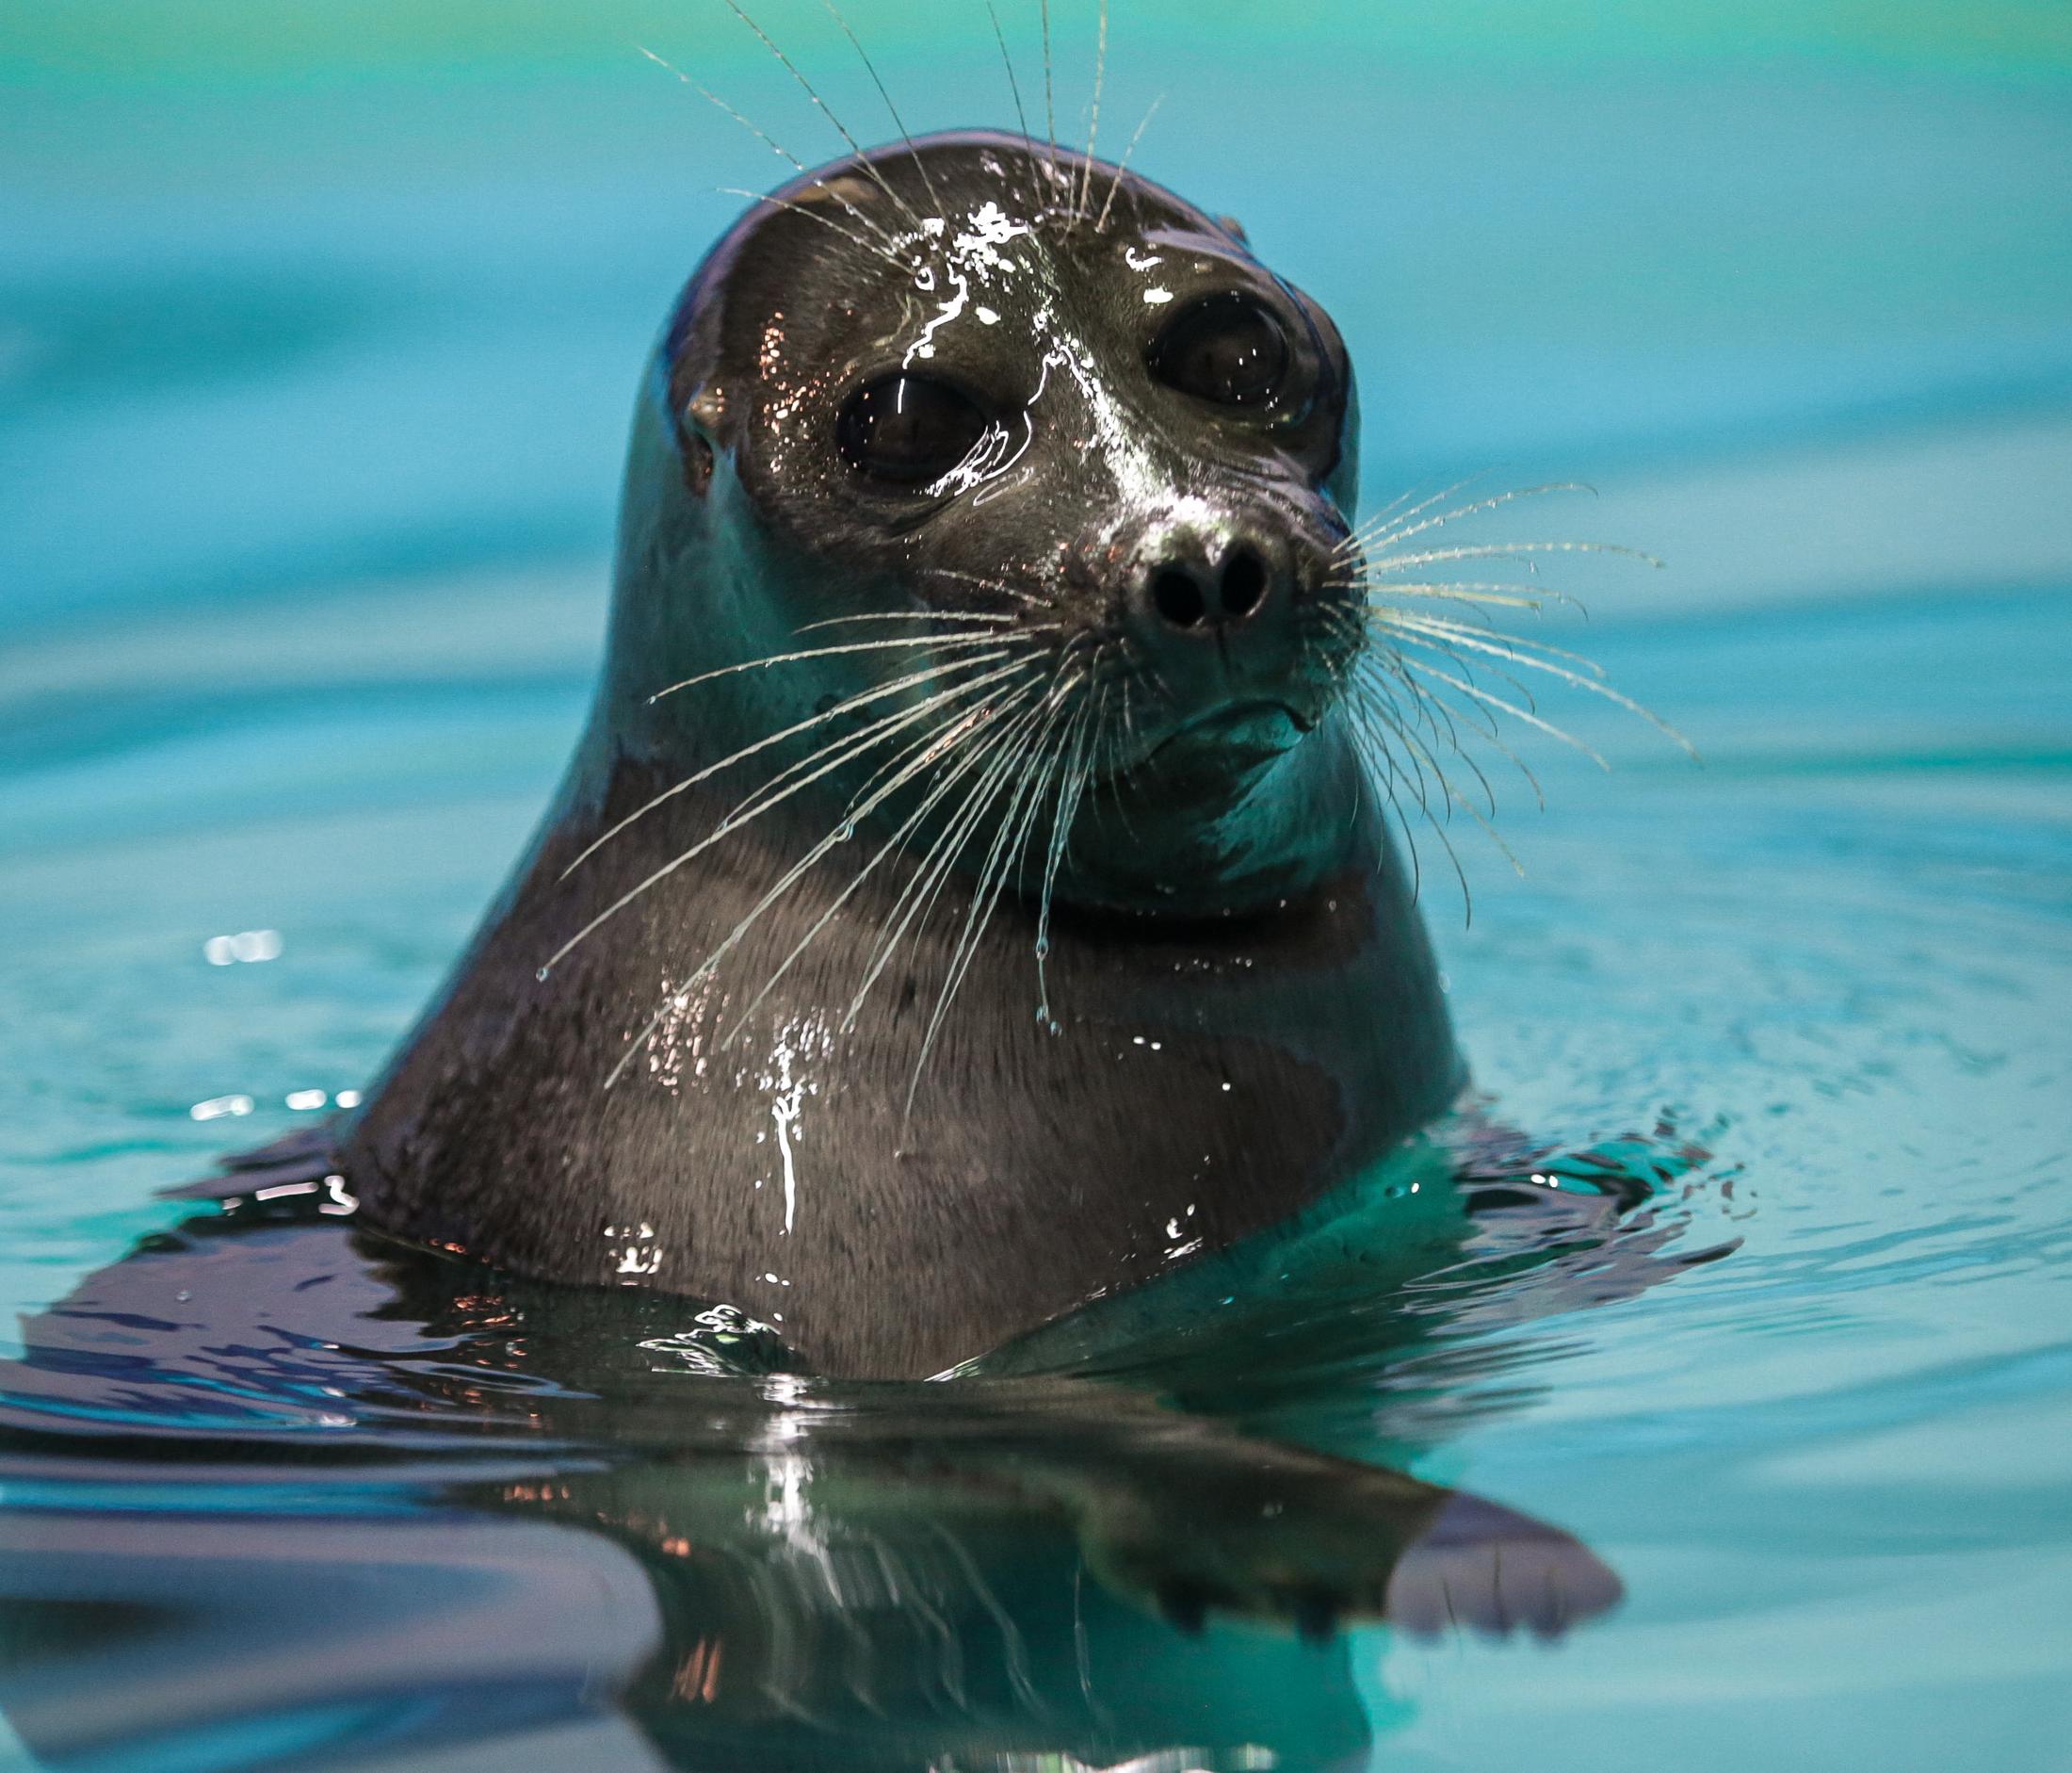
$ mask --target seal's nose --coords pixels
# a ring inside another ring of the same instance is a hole
[[[1141,608],[1152,626],[1163,630],[1213,639],[1288,597],[1288,572],[1272,564],[1265,549],[1249,539],[1236,538],[1217,546],[1206,546],[1190,539],[1172,538],[1143,570],[1140,593]]]

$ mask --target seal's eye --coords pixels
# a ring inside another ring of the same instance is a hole
[[[894,373],[866,384],[848,399],[836,423],[836,444],[844,459],[853,469],[873,478],[908,486],[935,480],[960,464],[982,436],[989,421],[977,405],[954,386],[936,379]]]
[[[1245,406],[1267,405],[1279,390],[1288,367],[1290,352],[1286,333],[1274,314],[1246,295],[1231,292],[1206,297],[1179,312],[1163,329],[1149,351],[1149,366],[1156,380],[1185,394],[1220,404]]]

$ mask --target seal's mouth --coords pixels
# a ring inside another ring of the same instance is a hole
[[[1192,718],[1159,740],[1131,767],[1130,772],[1176,770],[1191,774],[1210,772],[1225,777],[1264,767],[1290,751],[1317,724],[1315,716],[1280,700],[1252,699],[1217,708]]]

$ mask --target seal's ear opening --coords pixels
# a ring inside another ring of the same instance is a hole
[[[1220,215],[1215,218],[1216,223],[1241,244],[1249,246],[1249,236],[1241,222],[1231,215]]]
[[[694,496],[703,497],[710,487],[715,466],[715,448],[706,431],[718,415],[719,404],[711,389],[704,389],[684,405],[678,416],[676,428],[686,486]]]

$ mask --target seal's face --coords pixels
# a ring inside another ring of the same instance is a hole
[[[1330,714],[1362,630],[1348,557],[1356,415],[1346,350],[1323,311],[1255,260],[1239,233],[1142,180],[1011,137],[953,136],[842,164],[785,188],[723,243],[691,289],[672,339],[670,390],[688,486],[704,499],[716,458],[729,466],[718,495],[745,498],[766,570],[756,598],[775,618],[765,651],[817,625],[852,624],[851,640],[911,633],[965,667],[999,732],[1020,731],[1029,756],[1130,804],[1130,840],[1116,847],[1165,877],[1190,848],[1211,865],[1261,846],[1257,810]],[[849,692],[890,661],[859,645],[817,690]],[[962,712],[954,677],[926,676],[900,693]],[[1082,874],[1103,846],[1097,836],[1074,838]]]

